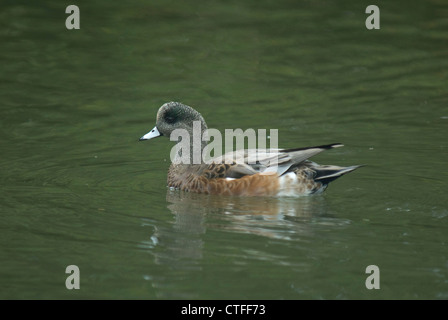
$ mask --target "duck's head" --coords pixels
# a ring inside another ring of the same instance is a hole
[[[201,114],[189,106],[183,104],[178,102],[169,102],[162,105],[157,112],[156,123],[155,127],[149,132],[139,139],[140,141],[152,139],[161,136],[170,137],[171,133],[176,129],[186,129],[192,136],[194,121],[199,121],[201,124],[201,130],[202,132],[208,128]]]

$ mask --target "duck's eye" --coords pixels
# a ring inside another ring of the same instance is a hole
[[[171,124],[176,122],[176,118],[172,116],[168,115],[166,117],[165,115],[165,120],[166,122]]]

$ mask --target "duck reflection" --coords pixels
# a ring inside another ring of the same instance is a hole
[[[185,281],[192,275],[191,271],[200,272],[205,267],[203,255],[210,251],[204,247],[210,236],[214,238],[216,243],[209,243],[210,247],[216,245],[221,246],[220,241],[224,241],[226,246],[230,251],[235,246],[237,253],[262,259],[271,259],[277,263],[288,264],[288,258],[266,252],[254,250],[251,244],[247,242],[247,248],[242,248],[238,238],[234,234],[249,234],[267,238],[306,243],[314,235],[317,225],[338,223],[339,219],[328,217],[329,209],[323,196],[295,198],[245,197],[217,196],[183,192],[175,190],[166,190],[167,209],[173,214],[172,223],[164,223],[152,224],[155,230],[152,236],[150,252],[154,255],[156,264],[174,271],[178,281]],[[154,286],[158,287],[160,297],[173,297],[168,293],[170,288],[159,288],[153,278]],[[176,290],[176,297],[195,298],[194,294],[190,291],[182,293]],[[259,243],[258,239],[254,238],[254,243]]]
[[[152,243],[164,247],[163,253],[159,252],[156,256],[156,260],[160,263],[185,267],[186,263],[193,267],[192,262],[201,260],[203,254],[204,238],[207,228],[217,231],[226,231],[252,234],[270,238],[287,240],[310,236],[314,231],[308,222],[315,217],[326,214],[325,198],[319,196],[296,198],[250,197],[216,196],[184,192],[168,189],[166,195],[167,207],[173,215],[174,219],[171,230],[157,228],[152,238]]]
[[[323,214],[325,210],[325,203],[323,197],[284,198],[262,197],[240,197],[208,195],[184,192],[168,189],[166,197],[168,203],[167,208],[174,214],[174,229],[184,234],[200,235],[205,233],[207,227],[217,230],[228,230],[245,233],[249,233],[272,238],[289,239],[291,234],[306,234],[310,232],[308,224],[304,222]],[[203,244],[200,240],[196,247],[201,248]],[[190,246],[184,252],[191,250]]]
[[[198,219],[197,215],[202,216],[209,214],[222,214],[236,216],[243,216],[252,217],[258,220],[261,218],[271,220],[276,220],[300,218],[305,219],[324,213],[324,200],[322,196],[306,196],[298,198],[252,197],[218,196],[214,195],[208,195],[177,191],[178,190],[168,190],[166,198],[168,203],[168,209],[176,216],[176,223],[178,228],[187,229],[191,227],[198,228],[194,222],[194,227],[190,224],[186,224],[184,220],[192,218],[193,220]]]

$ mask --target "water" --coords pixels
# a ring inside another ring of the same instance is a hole
[[[367,30],[364,25],[368,1],[206,1],[134,1],[123,3],[104,1],[80,4],[81,30],[65,30],[65,5],[59,1],[30,2],[8,1],[1,2],[0,49],[0,229],[0,297],[12,299],[432,299],[448,299],[447,206],[448,116],[447,5],[442,1],[381,3],[381,30]],[[279,128],[279,146],[289,148],[341,142],[346,146],[323,153],[312,159],[319,163],[341,165],[368,165],[332,183],[323,196],[290,199],[221,197],[182,193],[165,188],[171,145],[166,138],[137,143],[138,138],[154,126],[156,112],[161,103],[179,100],[200,110],[209,126],[223,131],[227,128]],[[65,267],[77,264],[81,274],[81,290],[67,290]],[[367,265],[377,265],[380,270],[380,290],[368,290],[365,286]]]

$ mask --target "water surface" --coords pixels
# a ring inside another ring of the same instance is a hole
[[[448,149],[448,56],[447,3],[435,0],[416,3],[401,1],[381,4],[381,29],[368,31],[365,27],[367,1],[350,1],[148,1],[96,1],[80,4],[81,30],[65,29],[65,5],[59,1],[28,2],[8,1],[1,2],[0,51],[0,239],[0,298],[7,299],[448,299],[448,206],[446,202]],[[323,153],[312,159],[319,163],[341,165],[368,165],[332,183],[324,195],[294,199],[220,197],[184,193],[166,189],[166,172],[169,165],[170,141],[161,138],[141,144],[136,140],[154,126],[156,110],[166,101],[181,101],[198,109],[212,128],[279,129],[279,146],[289,148],[340,142],[346,146]],[[65,267],[74,264],[81,269],[81,290],[66,290]],[[367,265],[378,265],[381,274],[379,291],[365,288]]]

